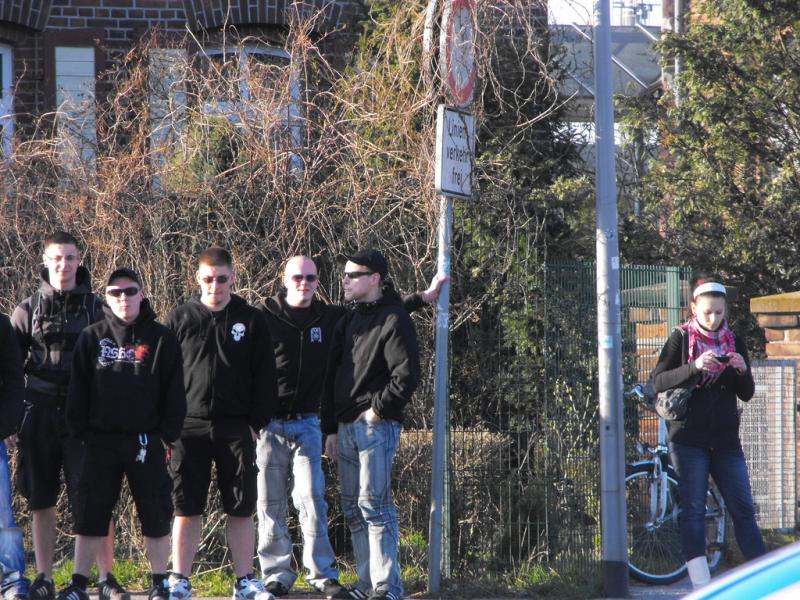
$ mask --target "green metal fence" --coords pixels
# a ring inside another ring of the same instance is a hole
[[[545,385],[542,420],[551,423],[540,442],[542,466],[540,470],[549,480],[547,523],[549,538],[548,556],[559,571],[574,569],[584,570],[595,566],[600,558],[599,449],[598,441],[596,279],[594,264],[548,263],[546,270],[544,329]],[[646,379],[671,328],[680,323],[686,313],[689,270],[666,266],[632,266],[620,268],[622,350],[623,354],[623,381],[627,384]],[[631,406],[626,409],[626,446],[632,450],[636,435],[650,437],[656,433],[655,421]]]
[[[462,323],[451,335],[451,480],[449,544],[449,566],[451,575],[475,577],[509,572],[518,576],[541,564],[553,567],[562,575],[591,573],[600,560],[600,517],[597,376],[596,282],[594,264],[561,262],[529,266],[536,290],[510,295],[498,313]],[[624,266],[621,270],[624,381],[640,381],[650,370],[670,328],[679,323],[685,313],[688,270],[671,267]],[[430,433],[425,424],[424,410],[412,414],[403,437],[396,467],[396,496],[400,513],[403,562],[424,566],[424,553],[414,549],[413,532],[427,532],[428,485],[430,470]],[[630,412],[626,420],[631,449],[635,435],[648,433],[647,418]],[[432,393],[423,386],[422,395]]]

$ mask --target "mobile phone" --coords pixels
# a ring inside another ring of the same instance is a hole
[[[726,363],[731,359],[730,355],[721,355],[715,357],[717,361],[721,362],[722,363]]]

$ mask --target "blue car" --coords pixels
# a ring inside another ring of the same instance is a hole
[[[758,599],[769,600],[793,600],[800,599],[800,542],[796,542],[736,568],[713,580],[706,586],[685,597],[685,600],[754,600]]]

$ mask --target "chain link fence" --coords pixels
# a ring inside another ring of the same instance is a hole
[[[797,436],[796,432],[797,416],[797,402],[796,361],[769,360],[754,362],[755,394],[748,403],[740,403],[741,419],[740,434],[749,472],[757,519],[762,528],[783,531],[793,531],[797,525]]]

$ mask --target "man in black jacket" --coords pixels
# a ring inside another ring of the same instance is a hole
[[[30,589],[30,596],[39,600],[54,600],[55,588],[52,579],[53,556],[57,530],[56,503],[62,488],[61,477],[62,467],[69,501],[73,504],[83,447],[68,435],[63,411],[68,389],[75,343],[84,328],[103,318],[102,301],[92,291],[89,271],[81,265],[81,252],[77,239],[67,232],[56,231],[43,241],[41,280],[38,290],[15,308],[11,319],[20,347],[25,371],[25,415],[18,436],[18,465],[17,480],[22,495],[27,499],[31,517],[37,575]],[[102,578],[98,585],[100,600],[127,600],[129,596],[113,577],[113,534],[98,549],[97,562]],[[16,439],[13,435],[9,440],[12,447]]]
[[[176,518],[173,527],[173,572],[170,578],[172,600],[188,600],[191,596],[189,577],[202,532],[202,519],[210,483],[212,462],[216,464],[217,480],[227,521],[226,532],[236,579],[234,600],[271,600],[274,596],[264,590],[262,582],[252,574],[255,533],[252,518],[256,508],[256,488],[255,443],[259,431],[269,422],[276,397],[275,366],[271,340],[263,313],[231,292],[235,277],[231,254],[223,248],[211,247],[201,253],[196,277],[202,295],[171,311],[166,323],[176,334],[182,348],[187,405],[187,415],[181,435],[170,457]]]
[[[268,427],[261,432],[257,448],[257,462],[260,474],[258,484],[259,559],[267,590],[278,596],[286,596],[298,576],[292,565],[292,543],[287,522],[288,511],[287,492],[290,487],[293,502],[298,511],[303,539],[303,563],[308,571],[307,582],[329,598],[363,598],[361,591],[347,589],[339,584],[335,558],[328,536],[324,476],[321,465],[322,443],[319,419],[320,400],[331,341],[336,324],[347,311],[344,307],[325,303],[315,298],[318,281],[317,266],[308,256],[294,256],[286,262],[282,279],[285,290],[266,301],[263,306],[275,351],[278,386],[278,407]],[[404,298],[406,311],[411,312],[436,299],[446,277],[436,276],[427,291]]]
[[[22,532],[14,520],[9,463],[5,445],[0,443],[0,573],[2,577],[0,584],[0,595],[7,600],[21,599],[27,597],[27,580],[24,576],[25,568],[25,557]],[[8,317],[0,312],[0,438],[7,438],[16,431],[23,409],[24,382],[22,364],[16,338]]]
[[[66,421],[72,435],[84,445],[73,515],[76,536],[74,570],[71,584],[59,592],[57,600],[88,600],[86,589],[89,570],[101,538],[107,534],[113,509],[118,499],[124,474],[136,505],[152,574],[151,600],[166,600],[170,597],[166,571],[169,549],[169,534],[172,515],[171,482],[166,466],[166,447],[179,436],[186,409],[180,347],[173,333],[155,320],[155,314],[142,294],[140,277],[130,269],[118,268],[109,276],[106,291],[105,319],[84,329],[76,343],[66,407]]]
[[[396,509],[391,494],[391,467],[398,445],[404,407],[410,400],[420,380],[419,352],[414,326],[391,282],[387,280],[388,266],[382,254],[375,250],[367,250],[348,257],[343,279],[345,299],[354,303],[354,307],[339,322],[335,331],[322,401],[322,430],[327,436],[325,447],[328,456],[337,461],[341,490],[342,510],[351,532],[359,580],[356,589],[371,600],[398,600],[404,596],[397,556],[399,534]]]

